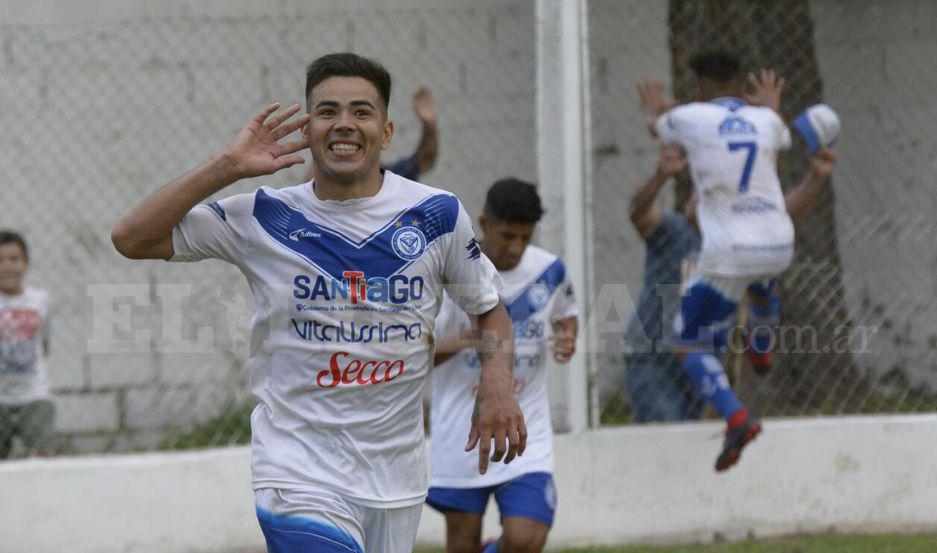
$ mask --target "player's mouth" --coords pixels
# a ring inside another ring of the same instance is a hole
[[[342,141],[336,141],[330,143],[327,148],[329,152],[338,157],[343,158],[351,157],[358,153],[361,149],[360,145],[354,142]]]

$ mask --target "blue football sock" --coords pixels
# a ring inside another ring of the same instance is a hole
[[[710,352],[694,351],[684,354],[682,364],[684,370],[690,378],[697,392],[704,396],[726,420],[743,407],[733,392],[729,384],[728,378],[720,361]]]
[[[482,553],[498,553],[500,540],[497,540],[490,543],[482,549]]]
[[[750,342],[750,347],[757,353],[766,353],[772,349],[773,336],[780,322],[780,299],[776,294],[772,294],[768,305],[759,308],[754,302],[751,303],[750,316],[748,326],[752,335]]]

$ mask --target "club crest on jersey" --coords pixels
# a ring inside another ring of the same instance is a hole
[[[756,127],[749,121],[737,115],[733,115],[726,118],[719,126],[719,135],[757,134]]]
[[[549,300],[550,294],[549,288],[546,284],[540,283],[536,283],[529,288],[528,295],[528,300],[530,305],[533,309],[538,311],[546,306]]]
[[[402,226],[396,230],[392,236],[391,241],[392,249],[397,256],[408,261],[416,259],[421,256],[426,247],[427,241],[425,236],[422,231],[414,226]]]

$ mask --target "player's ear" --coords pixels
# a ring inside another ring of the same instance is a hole
[[[484,234],[487,234],[487,229],[489,220],[483,212],[478,219],[479,226]]]
[[[300,130],[302,136],[304,140],[308,143],[309,139],[309,123],[307,122],[306,124],[302,126]]]
[[[384,126],[383,141],[381,145],[381,149],[385,149],[389,148],[394,131],[395,127],[393,121],[388,119],[385,123]]]

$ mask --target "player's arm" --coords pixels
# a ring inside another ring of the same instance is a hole
[[[578,321],[576,316],[567,317],[553,323],[554,335],[550,337],[551,349],[555,361],[565,364],[570,361],[576,350],[576,341],[578,337]]]
[[[526,449],[527,432],[524,417],[515,397],[513,385],[514,333],[510,318],[502,302],[494,308],[478,316],[478,329],[479,337],[475,347],[482,368],[469,437],[465,450],[470,452],[477,444],[479,448],[479,473],[486,474],[489,460],[497,462],[503,459],[507,464]],[[490,446],[493,438],[495,443],[493,453]]]
[[[437,108],[428,88],[420,87],[413,96],[413,108],[422,125],[422,134],[416,152],[419,162],[419,173],[424,174],[432,170],[437,161],[439,149],[438,128],[437,124],[438,118]]]
[[[662,212],[654,204],[662,186],[671,178],[677,175],[686,168],[687,161],[680,147],[674,144],[661,144],[659,159],[654,173],[640,186],[632,194],[629,205],[629,217],[634,227],[643,238],[647,238],[661,225],[663,218]]]
[[[132,259],[170,259],[173,255],[172,230],[194,206],[225,187],[241,179],[269,174],[304,161],[302,157],[294,154],[308,145],[302,140],[280,144],[279,140],[299,129],[308,122],[308,114],[289,120],[301,107],[295,105],[280,113],[273,115],[279,107],[278,103],[270,106],[253,118],[232,140],[224,150],[194,170],[170,182],[136,206],[115,225],[112,231],[112,240],[116,249],[123,255]]]
[[[434,358],[434,365],[438,365],[447,361],[453,357],[461,351],[475,346],[479,334],[478,332],[477,317],[469,316],[471,327],[449,336],[447,336],[436,342]]]
[[[830,174],[836,165],[836,155],[830,150],[822,147],[815,155],[810,158],[808,172],[803,181],[785,195],[785,206],[791,218],[796,220],[817,203]]]

